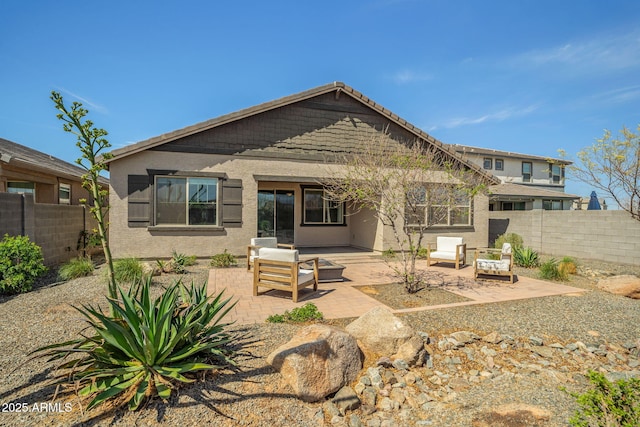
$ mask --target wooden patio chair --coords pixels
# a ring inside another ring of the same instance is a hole
[[[318,257],[303,260],[299,260],[299,255],[297,250],[293,250],[272,248],[262,248],[260,251],[260,256],[254,260],[253,296],[259,296],[259,288],[266,288],[269,290],[280,290],[292,293],[293,302],[297,302],[300,289],[307,287],[312,286],[314,291],[317,291],[318,285]],[[313,269],[301,269],[300,264],[313,262]]]
[[[513,266],[513,259],[512,248],[509,243],[504,243],[501,249],[492,249],[488,248],[480,249],[476,249],[474,257],[474,276],[477,280],[479,274],[485,275],[504,276],[509,277],[510,283],[514,283]],[[479,258],[481,253],[496,254],[496,258]]]

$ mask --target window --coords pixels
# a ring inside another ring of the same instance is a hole
[[[405,207],[405,219],[408,226],[417,226],[421,225],[434,226],[469,226],[472,224],[471,207],[471,199],[466,193],[460,192],[454,195],[450,196],[443,192],[440,196],[434,194],[434,199],[437,199],[437,203],[429,203],[427,190],[421,187],[407,194],[407,203]],[[450,190],[443,187],[444,191],[449,192]],[[450,198],[448,204],[446,200],[449,196]],[[436,188],[430,191],[437,191]]]
[[[484,158],[483,161],[483,168],[489,170],[493,169],[492,168],[492,158]]]
[[[320,188],[304,188],[304,202],[303,223],[318,225],[324,224],[333,225],[344,225],[344,202],[336,202],[328,199],[324,190]]]
[[[525,182],[531,182],[532,180],[532,163],[530,162],[522,162],[522,181]]]
[[[502,210],[505,211],[515,211],[513,210],[521,211],[525,210],[525,206],[526,206],[525,202],[502,202]]]
[[[543,209],[546,210],[562,210],[563,208],[563,204],[561,200],[543,200]]]
[[[563,183],[564,173],[564,168],[559,165],[554,164],[550,164],[549,167],[549,175],[551,183],[556,184],[561,184]]]
[[[504,160],[502,159],[495,159],[495,170],[503,171],[504,169]]]
[[[7,193],[12,193],[33,194],[35,197],[35,183],[31,182],[7,182]]]
[[[218,225],[218,188],[219,180],[214,178],[171,177],[156,176],[155,211],[155,225],[174,225],[205,226]]]
[[[71,204],[71,185],[69,184],[60,183],[59,186],[59,204]]]

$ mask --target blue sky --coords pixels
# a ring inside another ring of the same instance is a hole
[[[114,149],[218,116],[334,81],[344,82],[442,141],[554,157],[564,148],[571,159],[579,149],[592,144],[605,128],[616,131],[624,125],[635,128],[640,120],[640,1],[548,0],[473,1],[421,0],[232,1],[88,1],[2,0],[0,8],[0,136],[72,162],[79,156],[73,136],[63,132],[48,94],[55,89],[63,94],[67,102],[80,101],[90,110],[90,118],[107,132]],[[592,188],[569,180],[566,192],[588,196]]]

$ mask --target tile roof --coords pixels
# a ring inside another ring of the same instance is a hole
[[[572,162],[564,159],[532,155],[514,152],[497,150],[488,148],[476,147],[457,144],[451,144],[450,147],[458,153],[471,154],[488,155],[515,158],[519,158],[545,161],[552,160],[555,162],[567,165],[572,164]]]
[[[0,138],[0,161],[5,163],[18,162],[26,166],[46,171],[57,176],[63,176],[80,180],[82,175],[86,173],[84,169],[78,166],[47,154],[14,142]],[[101,177],[101,182],[105,185],[109,183],[107,178]]]
[[[512,196],[525,197],[542,198],[565,199],[577,199],[581,198],[578,196],[562,192],[524,184],[502,183],[503,184],[494,185],[489,187],[490,197],[501,196]]]

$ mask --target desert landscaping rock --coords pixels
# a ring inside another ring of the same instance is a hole
[[[298,397],[307,402],[317,401],[338,390],[352,381],[356,378],[362,366],[361,354],[356,341],[353,337],[341,330],[332,326],[316,324],[303,328],[287,343],[279,347],[267,357],[267,362],[279,371],[285,381],[291,386]]]
[[[613,294],[620,295],[635,299],[640,299],[640,277],[633,275],[618,275],[598,280],[597,287],[602,290]]]
[[[419,338],[422,345],[422,338],[409,326],[403,323],[401,319],[392,314],[389,310],[379,306],[374,308],[346,326],[345,330],[360,341],[367,351],[388,357],[397,353],[401,346],[415,337]]]

